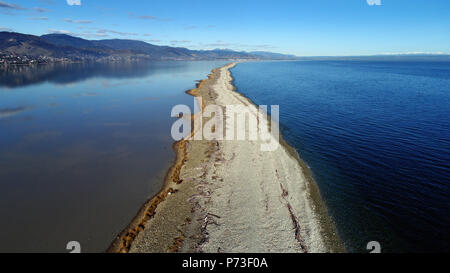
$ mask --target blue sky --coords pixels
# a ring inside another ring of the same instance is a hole
[[[301,56],[371,55],[378,54],[422,52],[433,53],[450,53],[450,0],[380,0],[382,5],[368,5],[367,0],[277,0],[229,0],[225,1],[183,0],[128,0],[124,1],[100,0],[0,0],[0,31],[8,30],[38,35],[50,33],[66,33],[89,39],[100,39],[121,38],[143,40],[154,44],[186,47],[193,49],[227,48],[248,51],[261,50],[295,54]]]

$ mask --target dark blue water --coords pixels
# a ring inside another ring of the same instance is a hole
[[[170,115],[172,107],[177,104],[194,105],[194,99],[183,92],[195,86],[196,81],[205,78],[211,70],[225,62],[162,62],[132,63],[102,63],[62,64],[35,66],[12,66],[0,69],[0,185],[1,189],[0,208],[0,252],[66,252],[66,244],[70,241],[80,241],[83,252],[101,252],[106,250],[115,237],[128,225],[144,202],[161,189],[165,173],[175,157],[172,148],[171,126],[174,120]]]
[[[298,152],[311,168],[329,210],[347,250],[353,252],[365,252],[368,241],[380,241],[383,252],[427,252],[450,251],[450,62],[396,62],[312,61],[308,62],[265,62],[240,64],[232,70],[237,89],[258,104],[280,105],[280,120],[283,136]]]

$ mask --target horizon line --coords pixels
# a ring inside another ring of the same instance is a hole
[[[285,55],[289,55],[294,56],[298,58],[334,58],[357,57],[366,57],[389,56],[450,56],[450,53],[442,52],[392,52],[393,53],[386,52],[373,54],[341,55],[298,55],[291,53],[283,53],[271,51],[260,50],[248,51],[242,50],[242,51],[226,48],[202,49],[191,49],[188,47],[180,47],[168,45],[159,45],[153,44],[147,41],[139,39],[123,39],[119,38],[101,39],[88,39],[81,36],[75,35],[72,33],[64,33],[52,32],[40,35],[30,34],[7,30],[2,30],[0,33],[14,33],[34,36],[41,37],[45,35],[65,35],[70,37],[77,38],[89,41],[115,40],[122,40],[137,41],[152,45],[159,46],[166,46],[176,48],[183,48],[194,51],[198,51],[227,50],[237,52],[243,52],[247,53],[258,52],[264,52]]]

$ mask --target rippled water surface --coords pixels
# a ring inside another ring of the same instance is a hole
[[[153,63],[69,64],[65,65],[21,66],[0,69],[0,184],[2,191],[0,202],[0,252],[66,252],[66,244],[70,241],[80,241],[83,252],[104,252],[116,235],[127,226],[142,204],[160,189],[165,173],[174,157],[170,132],[172,121],[170,115],[172,107],[177,104],[193,105],[193,98],[183,92],[195,86],[196,81],[205,78],[213,68],[220,66],[224,62],[161,62]]]
[[[267,62],[238,64],[232,71],[237,89],[258,104],[280,105],[281,125],[284,138],[296,149],[311,168],[330,213],[336,224],[340,235],[348,251],[364,251],[368,241],[379,241],[384,252],[450,251],[450,62],[400,62],[310,61],[306,62]]]

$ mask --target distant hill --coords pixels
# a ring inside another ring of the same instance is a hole
[[[40,36],[43,39],[49,43],[50,43],[57,46],[64,47],[73,47],[79,49],[89,49],[106,50],[110,50],[111,48],[100,45],[97,44],[92,41],[64,34],[49,34]]]
[[[189,59],[193,57],[192,51],[185,48],[178,48],[166,46],[159,46],[136,40],[116,39],[111,39],[105,40],[92,41],[95,45],[107,47],[111,48],[115,50],[127,50],[131,51],[135,53],[145,54],[149,56],[157,59],[178,58],[185,58]]]
[[[289,55],[277,53],[262,51],[254,51],[249,53],[255,56],[258,56],[259,58],[271,60],[294,60],[298,59],[298,57],[294,55]]]
[[[95,46],[93,42],[84,39],[63,34],[50,34],[46,35],[43,35],[39,37],[46,41],[48,41],[47,42],[57,46],[67,46],[77,48],[94,48]]]
[[[259,59],[258,57],[249,53],[245,52],[239,52],[227,49],[215,49],[213,50],[207,50],[193,51],[196,56],[202,56],[211,59],[219,59],[232,58],[253,59]]]
[[[142,41],[119,39],[97,40],[89,40],[64,34],[50,34],[39,36],[10,32],[0,32],[0,54],[9,54],[17,56],[65,58],[72,59],[122,58],[145,58],[155,60],[205,60],[228,59],[243,59],[247,60],[270,59],[291,59],[292,55],[285,55],[267,52],[261,53],[256,53],[239,52],[226,49],[204,50],[191,50],[186,48],[154,45]]]

